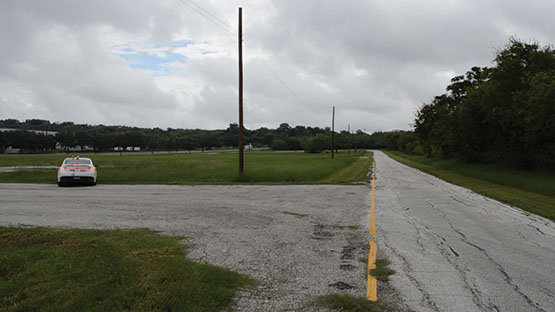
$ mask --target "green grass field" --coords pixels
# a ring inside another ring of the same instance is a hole
[[[368,181],[366,174],[371,163],[371,158],[361,158],[361,156],[369,156],[367,152],[348,153],[341,151],[333,161],[329,154],[311,154],[300,152],[251,152],[245,154],[245,173],[243,177],[238,176],[238,153],[224,153],[216,154],[204,153],[182,154],[125,154],[121,157],[117,154],[81,155],[83,157],[90,157],[98,167],[98,182],[113,184],[222,184],[245,183],[272,184],[301,183],[325,183],[329,184]],[[47,155],[0,155],[0,167],[19,166],[59,165],[67,155],[61,154],[51,154]],[[0,173],[0,183],[56,183],[56,170],[26,170]]]
[[[186,258],[186,246],[178,242],[183,238],[175,237],[163,237],[150,230],[114,231],[35,228],[0,228],[0,311],[11,311],[223,311],[231,308],[236,291],[253,283],[249,278],[218,267],[196,263]]]
[[[550,219],[555,221],[555,174],[544,172],[520,171],[507,169],[497,165],[487,164],[469,164],[457,159],[439,159],[388,151],[389,156],[405,164],[436,176],[444,180],[470,189],[476,192]]]

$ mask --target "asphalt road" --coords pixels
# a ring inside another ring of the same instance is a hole
[[[418,311],[555,311],[555,224],[550,220],[530,214],[446,182],[392,160],[381,152],[375,152],[376,170],[376,222],[378,241],[378,249],[382,249],[392,262],[397,274],[392,277],[392,285],[411,308]]]
[[[187,243],[193,244],[188,256],[197,261],[221,266],[252,276],[260,282],[256,288],[239,293],[237,311],[321,311],[314,303],[318,295],[330,293],[348,293],[358,296],[366,295],[366,263],[358,260],[368,256],[369,186],[194,186],[146,185],[98,185],[94,187],[60,188],[56,185],[18,184],[0,184],[0,226],[41,226],[108,229],[117,228],[151,228],[169,235],[184,235]]]
[[[360,297],[366,294],[366,263],[359,261],[368,255],[370,189],[368,185],[352,186],[180,186],[158,185],[100,185],[93,187],[59,188],[55,185],[0,184],[0,226],[45,226],[87,228],[152,228],[168,235],[184,235],[192,245],[189,256],[197,261],[221,266],[250,275],[260,281],[258,287],[239,293],[237,311],[321,311],[313,302],[319,294],[347,292]],[[416,311],[555,311],[555,224],[551,221],[489,199],[393,161],[381,152],[375,152],[376,170],[376,217],[378,257],[388,257],[397,273],[391,277],[390,283],[378,283],[378,297],[405,307],[402,301]]]

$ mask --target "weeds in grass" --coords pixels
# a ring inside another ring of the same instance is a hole
[[[230,309],[236,291],[252,282],[247,277],[218,267],[196,263],[186,258],[186,247],[179,242],[180,238],[160,236],[149,230],[122,231],[78,230],[38,228],[0,228],[0,311],[78,311],[87,310],[110,311],[171,311],[219,311]]]
[[[355,312],[378,311],[395,311],[394,307],[388,305],[380,301],[374,302],[370,301],[366,298],[356,297],[346,294],[330,294],[318,297],[317,302],[322,305],[332,309],[336,309],[342,311]],[[395,274],[395,271],[388,268],[389,260],[380,258],[376,260],[376,269],[371,270],[369,273],[380,281],[389,281],[389,275]],[[363,263],[368,263],[368,257],[360,257],[358,260]]]
[[[377,279],[377,280],[382,281],[387,281],[389,280],[389,276],[395,274],[395,271],[391,269],[390,270],[388,266],[392,263],[387,259],[382,259],[376,259],[375,263],[376,267],[375,269],[370,270],[369,274]]]
[[[377,302],[373,302],[361,297],[356,297],[346,294],[329,294],[321,296],[317,299],[317,303],[332,309],[336,309],[341,311],[350,312],[373,312],[392,311],[381,303]]]

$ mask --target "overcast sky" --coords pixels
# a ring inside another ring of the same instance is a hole
[[[136,0],[56,1],[1,0],[0,8],[0,119],[13,118],[21,120],[34,118],[92,124],[211,129],[224,128],[237,120],[237,7],[243,6],[245,93],[245,126],[250,129],[265,127],[275,128],[281,123],[325,127],[330,125],[332,106],[336,105],[336,130],[362,129],[368,132],[379,130],[409,129],[418,106],[443,92],[452,77],[463,73],[473,66],[491,66],[496,50],[505,46],[510,36],[525,40],[536,40],[543,46],[555,43],[555,0],[512,1],[502,0],[461,1],[455,0],[390,1],[372,0],[259,0],[245,1],[223,0],[172,0],[140,1]]]

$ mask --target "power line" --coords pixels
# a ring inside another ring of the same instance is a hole
[[[268,71],[274,75],[274,76],[288,91],[290,93],[297,99],[304,104],[307,105],[307,103],[299,96],[293,91],[285,81],[273,68],[264,58],[259,56],[255,49],[249,41],[245,39],[245,44],[258,60],[266,67]]]
[[[233,28],[226,23],[221,20],[207,10],[201,7],[201,6],[190,0],[177,0],[187,6],[197,13],[202,16],[215,25],[224,30],[230,33],[235,36],[237,36],[237,32],[234,31]]]
[[[2,103],[6,108],[9,114],[10,113],[14,118],[15,116],[15,115],[8,105],[2,97],[0,97],[0,102],[2,102]]]
[[[212,23],[225,31],[230,33],[235,36],[238,36],[238,34],[232,27],[212,13],[195,2],[191,0],[179,0],[179,1],[190,8],[194,11],[202,16]],[[291,88],[279,74],[273,68],[268,61],[259,55],[256,49],[253,44],[242,35],[242,37],[246,47],[253,53],[254,57],[260,61],[266,68],[285,88],[291,95],[304,104],[307,105],[307,103],[295,92]]]
[[[228,31],[237,36],[238,34],[236,30],[224,21],[216,16],[216,15],[205,9],[201,6],[195,2],[191,0],[185,0],[193,4],[208,15],[212,17],[227,29]]]

